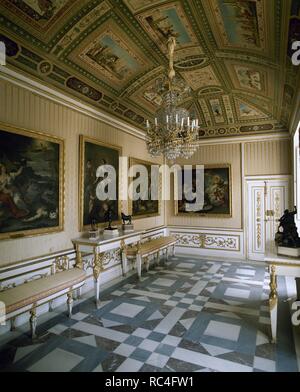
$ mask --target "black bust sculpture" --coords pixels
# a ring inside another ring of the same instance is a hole
[[[277,232],[275,240],[277,245],[286,247],[295,248],[300,248],[300,240],[295,222],[295,216],[297,213],[297,209],[298,208],[294,207],[294,211],[285,210],[284,215],[279,219],[280,224],[278,230],[278,234]]]

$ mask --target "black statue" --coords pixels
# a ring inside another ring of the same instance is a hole
[[[91,222],[91,231],[96,231],[97,229],[97,223],[95,219],[94,218]]]
[[[112,226],[113,216],[113,212],[111,208],[111,207],[108,206],[104,214],[105,223],[106,222],[110,223],[109,224],[109,226],[105,229],[108,230],[114,230],[114,228]]]
[[[278,233],[276,235],[276,241],[277,245],[286,247],[295,248],[300,247],[300,240],[295,222],[295,216],[297,213],[297,209],[298,208],[294,207],[294,211],[285,210],[283,216],[279,220],[280,224],[278,229]]]
[[[123,213],[121,213],[122,221],[123,221],[123,225],[127,224],[126,223],[126,221],[128,225],[131,225],[132,223],[132,216],[130,215],[126,215]]]

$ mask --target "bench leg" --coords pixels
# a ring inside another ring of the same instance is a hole
[[[100,276],[97,277],[99,278],[95,278],[94,281],[94,285],[95,297],[96,305],[97,307],[100,303]]]
[[[68,313],[70,319],[72,316],[73,300],[73,292],[71,289],[67,294],[67,299]]]
[[[77,289],[77,298],[78,300],[81,299],[82,293],[82,288],[81,287]]]
[[[136,264],[137,272],[139,280],[141,280],[142,272],[142,258],[140,254],[138,254],[136,258]]]
[[[145,260],[146,267],[146,271],[149,272],[150,262],[150,261],[149,257],[146,257]]]
[[[124,277],[126,277],[127,271],[127,259],[125,251],[124,253],[123,251],[121,255],[122,261],[122,272]]]
[[[37,320],[36,309],[36,305],[33,305],[33,306],[30,312],[30,321],[31,335],[32,339],[34,339],[38,336],[36,334]]]
[[[49,304],[49,312],[53,312],[53,301],[50,301]]]
[[[10,331],[12,332],[16,330],[15,323],[16,319],[14,318],[13,317],[10,321],[10,325],[11,325]]]
[[[175,245],[173,245],[172,250],[172,256],[175,257]]]
[[[159,252],[157,252],[156,255],[156,265],[159,266],[160,261]]]

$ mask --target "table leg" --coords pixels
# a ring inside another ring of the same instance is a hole
[[[141,280],[142,272],[142,259],[141,254],[138,253],[136,257],[136,264],[137,272],[139,280]]]
[[[100,294],[100,275],[103,269],[102,263],[103,255],[104,254],[99,254],[95,249],[94,254],[94,264],[93,271],[94,279],[95,295],[96,305],[97,307],[100,303],[100,298],[99,300]]]
[[[76,246],[76,264],[75,266],[80,269],[83,269],[83,263],[82,254],[79,250],[79,246],[77,244]]]
[[[277,331],[277,317],[278,303],[277,286],[276,267],[271,265],[270,270],[270,290],[269,301],[270,311],[271,327],[272,343],[276,343]]]
[[[127,258],[126,249],[126,245],[124,240],[122,240],[121,243],[121,252],[122,270],[123,276],[126,277],[127,273]]]

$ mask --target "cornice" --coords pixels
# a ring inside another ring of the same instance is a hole
[[[55,102],[90,117],[103,122],[108,125],[116,127],[119,130],[143,140],[146,140],[145,132],[123,121],[89,105],[73,98],[41,83],[5,66],[0,66],[0,79],[11,83]],[[200,146],[216,145],[223,144],[238,144],[236,143],[275,140],[283,140],[292,138],[289,132],[280,132],[282,133],[270,134],[252,135],[212,138],[203,139],[199,143]]]
[[[104,112],[99,109],[96,109],[89,105],[68,96],[54,89],[44,85],[5,66],[0,66],[0,80],[4,80],[51,100],[83,114],[103,122],[108,125],[113,126],[122,131],[145,141],[145,133],[139,129]]]

